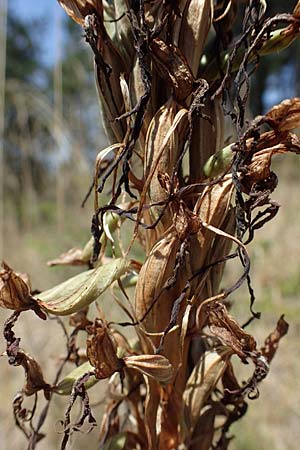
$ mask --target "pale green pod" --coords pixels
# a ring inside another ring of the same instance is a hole
[[[254,62],[256,55],[265,56],[273,53],[277,53],[289,47],[299,36],[299,32],[298,30],[288,35],[286,33],[286,28],[276,30],[272,31],[270,38],[265,41],[262,46],[251,53],[248,59],[248,63]],[[215,58],[206,66],[206,55],[201,56],[200,69],[201,71],[201,65],[204,66],[201,73],[202,77],[209,81],[216,81],[226,69],[230,54],[226,50],[217,58]],[[238,70],[244,58],[244,48],[240,47],[237,52],[235,58],[232,62],[232,73]]]
[[[88,362],[85,362],[73,370],[67,375],[53,388],[53,392],[54,392],[60,395],[70,395],[72,391],[73,386],[76,381],[89,372],[94,371],[94,367]],[[85,388],[88,389],[99,381],[96,377],[92,375],[84,384]]]
[[[105,442],[104,446],[100,448],[102,448],[102,450],[122,450],[125,446],[127,437],[127,433],[126,432],[122,432],[108,438]]]
[[[232,150],[232,143],[221,150],[212,155],[206,162],[203,167],[204,175],[208,178],[213,178],[220,175],[228,170],[232,162],[234,154]]]
[[[82,251],[82,260],[86,262],[89,262],[91,259],[93,251],[94,239],[92,236],[85,245]]]
[[[40,307],[44,310],[55,315],[69,315],[81,310],[99,298],[100,295],[116,280],[126,273],[130,266],[130,261],[119,258],[109,263],[94,269],[83,272],[54,287],[39,294],[35,297]]]

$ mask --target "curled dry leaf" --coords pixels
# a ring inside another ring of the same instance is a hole
[[[94,325],[88,326],[87,329],[89,335],[87,341],[87,356],[91,365],[95,368],[95,376],[99,379],[104,379],[109,377],[116,372],[123,372],[124,364],[123,360],[117,357],[117,347],[112,335],[103,320],[99,319],[96,319]]]
[[[50,392],[52,388],[45,380],[40,365],[28,354],[21,350],[18,350],[14,356],[10,355],[10,364],[16,365],[20,365],[24,368],[25,374],[25,383],[22,390],[26,396],[30,396],[36,393],[41,390],[43,390],[46,398],[49,398]]]
[[[247,160],[247,167],[253,164],[261,167],[255,170],[261,172],[261,179],[264,175],[264,170],[267,175],[270,168],[271,158],[273,155],[292,151],[293,152],[299,153],[300,148],[297,136],[288,132],[300,126],[300,98],[293,98],[284,101],[274,107],[263,116],[258,116],[253,122],[254,125],[257,121],[260,124],[268,123],[274,130],[262,133],[256,141],[252,138],[247,139],[245,144],[247,151],[253,156]],[[229,170],[233,160],[235,152],[238,148],[237,143],[229,145],[218,151],[208,159],[204,165],[203,170],[204,174],[209,178],[213,178]],[[250,166],[247,170],[251,170]]]
[[[6,340],[6,352],[9,364],[15,366],[21,366],[24,368],[26,381],[22,391],[28,396],[32,395],[41,390],[43,390],[46,398],[49,399],[50,392],[52,388],[49,384],[45,382],[41,368],[35,359],[19,348],[20,338],[16,338],[13,328],[19,317],[20,313],[15,311],[12,316],[5,321],[4,330],[4,336]]]
[[[278,321],[275,330],[267,337],[261,350],[262,355],[266,358],[267,362],[270,363],[274,356],[278,348],[279,342],[283,336],[287,334],[289,326],[287,322],[285,321],[284,316],[283,314]]]
[[[126,367],[135,369],[147,376],[153,378],[160,383],[166,383],[170,382],[173,376],[173,368],[168,359],[163,356],[159,355],[137,355],[123,358]]]
[[[70,397],[68,406],[65,412],[64,419],[62,422],[63,428],[63,434],[64,434],[61,445],[61,450],[65,450],[68,442],[70,438],[74,431],[80,431],[86,422],[89,426],[88,433],[96,426],[97,422],[92,413],[91,409],[88,395],[85,386],[86,381],[95,374],[92,372],[88,372],[77,380],[74,384],[72,390]],[[79,416],[75,424],[71,424],[71,414],[72,410],[77,398],[81,400],[82,406]]]
[[[213,302],[212,304],[208,304],[206,308],[207,320],[210,331],[221,340],[222,344],[229,346],[244,362],[250,354],[256,350],[256,341],[251,335],[245,332],[233,318],[233,317],[229,315],[225,305],[218,302]]]
[[[247,193],[254,191],[260,190],[260,186],[264,190],[264,185],[268,188],[270,192],[276,188],[277,184],[277,179],[271,171],[272,156],[280,154],[285,154],[289,152],[293,152],[300,155],[300,141],[296,135],[289,133],[287,137],[282,136],[282,140],[279,144],[269,147],[263,149],[254,154],[249,163],[245,168],[244,172],[240,177],[241,183],[245,192]],[[263,141],[263,134],[261,139]]]
[[[93,302],[115,281],[128,271],[130,266],[130,262],[124,259],[116,259],[109,263],[92,270],[89,270],[69,279],[53,288],[39,294],[36,299],[39,306],[46,311],[55,315],[69,315],[81,310]]]
[[[280,131],[289,131],[299,127],[300,125],[300,98],[293,98],[291,99],[287,99],[272,108],[266,113],[266,117],[272,121],[272,127],[276,128]]]
[[[29,355],[23,352],[19,352],[22,356],[21,364],[25,370],[26,378],[26,382],[23,388],[24,393],[28,396],[32,395],[41,390],[44,390],[45,396],[49,398],[49,393],[52,389],[50,385],[45,382],[43,375],[42,370],[39,364]]]

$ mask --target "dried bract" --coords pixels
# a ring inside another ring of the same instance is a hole
[[[124,362],[127,368],[132,368],[136,370],[149,377],[153,378],[160,383],[169,383],[174,375],[174,370],[168,359],[160,355],[139,355],[135,356],[124,357]]]

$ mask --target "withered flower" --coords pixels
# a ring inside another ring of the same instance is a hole
[[[112,334],[103,320],[98,318],[92,326],[85,328],[90,335],[87,340],[87,356],[91,365],[95,367],[95,376],[99,379],[104,379],[110,377],[114,373],[119,371],[123,378],[123,371],[125,367],[137,370],[147,376],[154,379],[160,383],[167,383],[172,379],[173,373],[173,368],[168,359],[161,355],[133,355],[122,358],[118,358],[117,354],[116,343]]]
[[[24,393],[28,396],[32,395],[41,390],[44,390],[45,397],[49,399],[49,394],[51,387],[44,379],[41,367],[39,365],[31,356],[23,352],[22,351],[23,356],[21,364],[24,368],[26,375],[26,382],[23,389]]]
[[[11,309],[19,312],[28,310],[33,309],[40,318],[45,319],[46,317],[44,313],[40,309],[35,299],[30,295],[30,289],[27,277],[23,274],[19,274],[11,269],[3,260],[2,264],[3,270],[0,271],[0,306],[7,309]]]
[[[248,355],[256,350],[256,341],[250,334],[245,332],[233,318],[233,317],[229,315],[225,305],[217,302],[212,305],[209,305],[207,309],[209,330],[222,341],[221,342],[229,347],[244,361],[246,360]]]
[[[278,128],[279,131],[289,131],[294,129],[300,126],[300,98],[293,98],[291,99],[287,99],[283,101],[279,104],[274,106],[266,113],[266,117],[272,122],[273,127]]]
[[[0,273],[0,306],[4,308],[12,309],[16,311],[22,311],[26,310],[30,308],[31,302],[30,290],[28,285],[20,275],[15,272],[4,262],[2,262],[3,269]]]
[[[87,340],[87,356],[91,365],[95,367],[95,376],[100,379],[104,379],[109,377],[116,372],[122,372],[124,365],[123,360],[117,357],[116,345],[104,321],[100,319],[96,319],[94,325],[87,327],[87,330],[90,335]]]

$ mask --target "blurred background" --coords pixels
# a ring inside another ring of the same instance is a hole
[[[47,267],[46,263],[71,247],[83,245],[89,239],[92,199],[82,209],[81,204],[92,181],[95,156],[107,143],[103,132],[94,80],[92,56],[84,40],[81,28],[68,18],[55,0],[0,0],[0,257],[17,271],[30,273],[32,287],[43,290],[77,273],[77,268]],[[300,328],[300,306],[298,300],[300,292],[300,204],[299,197],[300,175],[300,157],[291,156],[274,160],[274,169],[279,177],[279,186],[272,197],[282,205],[277,218],[256,234],[256,240],[250,247],[252,262],[252,277],[257,296],[256,309],[262,312],[262,319],[250,325],[249,331],[257,337],[260,344],[274,327],[279,316],[284,313],[290,325],[289,334],[283,340],[272,366],[270,375],[262,385],[260,398],[249,405],[249,412],[231,431],[237,436],[232,442],[232,450],[287,450],[298,450],[300,438],[300,352],[298,343]],[[251,115],[258,115],[285,98],[300,96],[300,43],[296,42],[285,52],[264,58],[252,80]],[[62,334],[53,323],[45,329],[38,319],[27,312],[17,330],[27,351],[34,355],[45,369],[48,380],[55,373],[57,350],[60,346],[63,355]],[[3,356],[0,360],[1,380],[0,386],[1,398],[0,421],[1,449],[7,450],[13,447],[17,450],[26,449],[26,442],[22,434],[14,425],[11,404],[14,395],[22,386],[23,368],[10,368]],[[57,424],[66,406],[66,399],[56,399],[53,405],[46,429],[48,434],[38,449],[58,448],[61,436],[57,434]],[[233,314],[243,322],[249,317],[246,291],[242,289],[234,295]],[[292,11],[295,1],[273,0],[268,7],[269,14]],[[87,444],[84,437],[76,436],[70,448],[78,449]],[[90,450],[97,447],[97,430],[88,439]],[[226,279],[231,279],[236,269],[227,267]],[[1,327],[8,314],[0,310]],[[100,400],[101,388],[94,395]],[[0,352],[4,351],[3,339]]]

